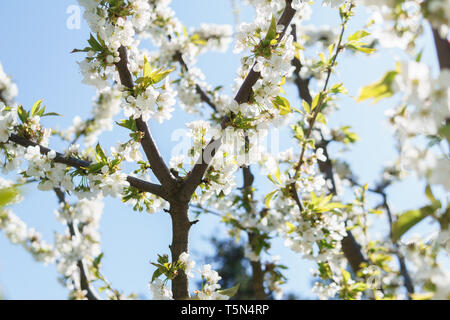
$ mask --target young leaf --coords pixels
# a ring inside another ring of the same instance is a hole
[[[89,41],[88,42],[91,46],[91,47],[94,51],[101,52],[103,49],[100,43],[96,40],[92,34],[91,33]]]
[[[450,142],[450,124],[445,124],[445,125],[440,128],[439,128],[438,132],[441,136],[446,138],[446,140]]]
[[[41,105],[43,101],[44,100],[37,100],[39,101],[35,102],[31,110],[31,114],[30,112],[31,117],[32,117],[38,113]]]
[[[4,188],[0,189],[0,208],[2,208],[12,203],[19,193],[16,187],[9,187],[8,188]]]
[[[357,41],[362,39],[363,38],[364,38],[371,34],[370,33],[364,30],[360,30],[356,32],[355,33],[348,37],[348,41]]]
[[[420,222],[427,217],[433,214],[440,206],[440,202],[432,205],[426,206],[420,209],[406,211],[399,216],[397,221],[393,223],[392,228],[393,242],[398,241],[401,237],[403,235],[414,226]]]
[[[291,128],[292,128],[294,132],[294,136],[298,141],[302,141],[304,137],[304,132],[303,130],[300,126],[296,125],[292,125]]]
[[[374,99],[374,103],[376,103],[382,99],[390,97],[393,95],[392,85],[395,78],[398,74],[398,71],[390,71],[385,74],[382,79],[375,83],[367,86],[363,87],[360,91],[359,97],[357,99],[357,103],[368,99]]]
[[[120,126],[130,130],[134,132],[138,131],[137,130],[136,120],[131,118],[126,120],[121,120],[120,122],[116,122],[116,124]]]
[[[237,285],[231,288],[222,290],[218,290],[218,293],[229,297],[231,298],[236,295],[239,289],[240,285],[241,284],[237,284]]]
[[[27,111],[24,109],[22,105],[21,104],[18,108],[18,114],[19,118],[23,124],[24,123],[28,120],[29,115]]]
[[[175,68],[165,70],[159,69],[152,73],[150,77],[152,80],[153,84],[154,84],[158,83],[166,78],[169,74],[175,70]]]
[[[351,278],[351,276],[349,272],[341,268],[341,270],[343,278],[344,283],[348,283]]]
[[[279,96],[278,96],[274,99],[273,104],[274,108],[278,109],[279,110],[281,115],[285,115],[291,113],[291,107],[289,102],[286,98]]]
[[[147,61],[147,57],[144,57],[144,70],[143,74],[144,78],[147,77],[151,77],[151,66],[148,60]]]
[[[265,202],[266,208],[270,208],[270,202],[274,196],[278,191],[279,190],[276,190],[271,192],[265,196]]]
[[[317,94],[313,100],[312,104],[311,105],[311,111],[315,111],[313,110],[319,105],[322,94],[320,93],[318,94]]]
[[[107,158],[106,154],[104,152],[99,143],[98,143],[96,147],[96,153],[102,162],[105,163],[108,161]]]
[[[269,43],[276,38],[277,34],[277,22],[274,16],[272,16],[272,19],[271,24],[268,30],[265,38],[265,42]]]
[[[63,116],[59,114],[54,112],[50,112],[48,113],[44,113],[40,116],[42,117],[51,116]]]
[[[304,109],[307,114],[310,114],[311,110],[310,106],[304,99],[302,103]]]
[[[293,223],[287,222],[286,221],[286,226],[287,226],[289,230],[288,229],[288,234],[290,234],[294,232],[296,228],[295,225],[291,224]]]

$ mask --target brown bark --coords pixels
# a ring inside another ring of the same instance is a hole
[[[434,29],[433,30],[433,35],[436,49],[438,58],[439,65],[441,70],[446,69],[450,69],[450,44],[448,40],[440,37],[438,30]]]
[[[249,261],[251,262],[252,272],[252,286],[254,291],[255,299],[258,300],[265,300],[268,298],[267,297],[264,286],[264,273],[262,265],[260,261]],[[249,233],[249,239],[250,245],[252,242],[252,238],[254,237],[253,235]]]
[[[252,286],[254,291],[255,299],[258,300],[267,300],[267,295],[264,286],[264,271],[262,265],[260,261],[250,261],[252,269]],[[243,175],[243,181],[244,181],[242,190],[244,201],[253,201],[253,189],[254,176],[251,171],[250,167],[242,167]],[[250,246],[255,242],[254,240],[255,236],[252,232],[247,232]],[[248,212],[249,214],[252,212]]]
[[[172,255],[172,262],[174,263],[178,261],[180,255],[184,252],[188,252],[189,232],[192,224],[189,220],[188,213],[188,205],[176,204],[171,203],[170,214],[172,218],[172,243],[170,247]],[[173,296],[175,300],[183,300],[189,298],[188,278],[184,272],[180,272],[172,282],[172,286]]]

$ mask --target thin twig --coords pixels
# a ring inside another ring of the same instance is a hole
[[[81,290],[86,292],[86,298],[89,300],[102,300],[98,293],[89,281],[87,268],[85,262],[82,260],[80,260],[76,263],[80,273],[80,281],[79,285]],[[60,204],[65,205],[67,204],[65,198],[65,193],[59,188],[55,188],[54,191],[58,199]],[[73,221],[67,222],[67,223],[71,237],[76,237],[80,235]]]
[[[204,90],[197,84],[195,84],[196,90],[200,97],[202,102],[203,101],[213,109],[213,111],[218,111],[217,107]],[[177,52],[175,55],[176,62],[177,60],[185,72],[189,71],[189,68],[183,58],[181,52]]]

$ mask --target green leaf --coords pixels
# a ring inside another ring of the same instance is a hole
[[[440,208],[441,205],[439,201],[436,201],[433,205],[429,205],[419,209],[413,210],[409,210],[403,213],[398,217],[397,221],[394,222],[392,226],[392,236],[394,242],[398,241],[404,234],[414,226],[420,222],[425,218],[433,214],[436,210]]]
[[[194,34],[190,37],[190,41],[194,44],[201,46],[205,46],[207,43],[207,42],[204,38],[203,40],[199,34]]]
[[[302,128],[298,125],[292,125],[291,127],[294,132],[294,136],[298,141],[302,141],[304,138],[304,132]]]
[[[333,43],[328,47],[328,51],[329,57],[332,57],[334,52],[335,46],[336,46],[335,43]]]
[[[237,285],[231,288],[222,290],[218,290],[218,293],[229,297],[231,298],[236,295],[239,289],[240,285],[241,284],[237,284]]]
[[[342,141],[344,144],[355,143],[355,142],[360,140],[360,137],[355,133],[350,131],[351,127],[349,126],[345,126],[338,129],[341,131],[342,136],[339,135],[336,139],[336,141]]]
[[[443,137],[445,137],[450,143],[450,124],[447,124],[438,129],[438,133]]]
[[[415,59],[416,62],[420,62],[422,58],[423,52],[423,48],[417,55]]]
[[[101,45],[95,38],[91,33],[89,41],[88,42],[93,50],[99,52],[101,52],[103,49]]]
[[[98,268],[100,264],[102,259],[103,259],[104,253],[102,252],[101,254],[94,259],[93,264],[94,268],[98,269]]]
[[[172,67],[174,68],[164,70],[161,68],[152,73],[150,77],[152,81],[152,84],[155,84],[160,82],[166,78],[169,74],[175,70],[175,67]]]
[[[307,114],[308,114],[312,111],[311,110],[309,103],[304,100],[303,100],[302,104],[304,109]]]
[[[341,270],[343,278],[344,283],[348,283],[349,281],[350,279],[351,281],[351,276],[349,272],[341,268]]]
[[[41,105],[43,101],[44,100],[37,100],[39,101],[35,102],[31,110],[31,114],[30,112],[31,117],[32,117],[38,113]]]
[[[326,120],[323,114],[322,113],[318,113],[316,119],[317,121],[326,125],[326,123],[327,125]]]
[[[96,147],[96,153],[102,162],[105,163],[108,161],[107,158],[106,154],[104,152],[99,143],[98,143]]]
[[[50,113],[45,113],[41,115],[41,117],[50,116],[61,116],[63,115],[53,112],[48,112]]]
[[[355,43],[351,42],[346,45],[347,48],[353,51],[357,51],[362,52],[368,54],[370,54],[376,51],[376,49],[368,47],[366,43],[361,43],[357,42]]]
[[[0,189],[0,208],[2,208],[12,203],[19,193],[16,187],[9,187],[8,188],[4,188]]]
[[[289,230],[288,229],[288,234],[290,234],[294,232],[296,228],[295,225],[291,224],[293,223],[287,222],[285,223]]]
[[[350,286],[350,291],[362,292],[368,289],[367,285],[364,283],[359,282],[357,283],[356,283]]]
[[[116,124],[118,124],[120,126],[130,130],[134,132],[138,131],[137,130],[136,120],[132,118],[125,120],[121,120],[120,122],[116,122]]]
[[[155,282],[153,281],[155,280],[164,273],[159,269],[156,269],[152,276],[152,278],[151,282]]]
[[[271,192],[265,196],[265,204],[266,208],[270,208],[270,202],[274,196],[278,191],[279,190],[275,190]]]
[[[277,167],[277,169],[274,175],[277,180],[280,184],[282,183],[281,178],[281,172],[279,167]]]
[[[330,211],[336,209],[342,209],[347,207],[347,205],[340,203],[336,202],[332,202],[323,206],[322,209],[325,211]]]
[[[104,163],[97,163],[90,165],[88,168],[88,172],[91,173],[95,173],[99,172],[104,165]]]
[[[382,210],[374,209],[369,209],[368,212],[370,214],[380,215],[384,212]]]
[[[22,105],[21,104],[18,108],[18,114],[19,118],[23,124],[24,123],[28,120],[29,115],[27,111],[24,109]]]
[[[433,193],[430,185],[427,185],[425,189],[425,194],[428,199],[433,203],[433,202],[437,200],[436,199]]]
[[[277,22],[274,16],[272,16],[272,20],[270,26],[268,30],[265,38],[265,42],[269,43],[277,37]]]
[[[291,113],[291,107],[289,102],[286,98],[279,96],[277,96],[273,101],[273,107],[279,110],[281,115],[285,115]]]
[[[323,93],[320,93],[316,95],[312,102],[311,107],[311,111],[315,111],[313,110],[319,105],[322,94]]]
[[[146,77],[151,77],[151,66],[148,60],[147,61],[147,57],[144,57],[144,69],[143,76]]]
[[[348,94],[348,92],[346,88],[344,87],[342,83],[338,84],[336,84],[330,89],[332,93],[337,94],[339,93]]]
[[[414,300],[431,300],[433,298],[434,294],[433,292],[428,292],[426,293],[418,293],[410,294],[411,299]]]
[[[376,103],[382,99],[390,97],[393,95],[392,85],[396,76],[400,73],[397,71],[389,71],[384,75],[382,79],[375,83],[364,87],[360,91],[359,96],[356,101],[359,102],[369,99],[374,99],[374,103]]]
[[[364,30],[360,30],[356,32],[347,38],[349,42],[353,41],[357,41],[366,37],[370,35],[370,33]]]

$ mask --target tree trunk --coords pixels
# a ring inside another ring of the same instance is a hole
[[[188,252],[188,241],[191,224],[188,217],[188,205],[171,204],[170,212],[172,220],[172,243],[170,247],[172,255],[172,261],[173,263],[177,262],[181,253]],[[180,272],[172,282],[172,286],[173,296],[175,300],[181,300],[189,298],[188,278],[184,272]]]
[[[252,272],[252,286],[254,291],[254,295],[256,300],[267,300],[267,296],[264,287],[264,273],[262,267],[262,265],[260,261],[249,261],[251,262]],[[249,240],[250,246],[253,242],[254,235],[253,234],[249,233]]]

